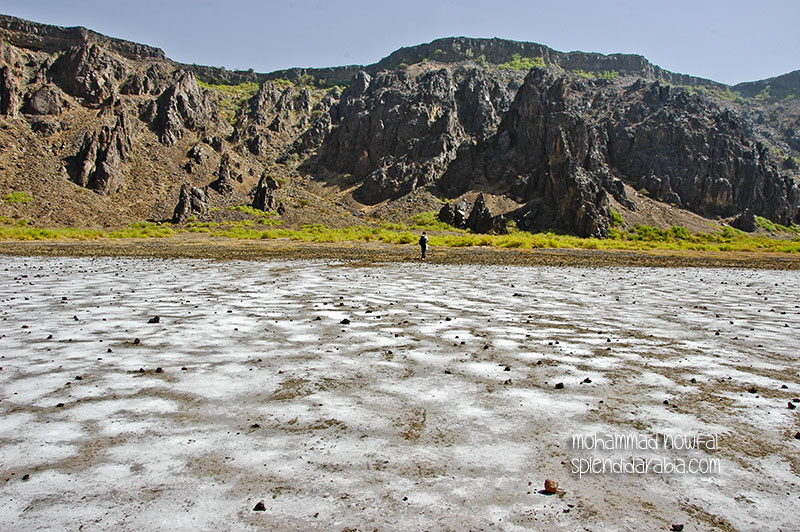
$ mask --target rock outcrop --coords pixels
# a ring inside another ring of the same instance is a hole
[[[553,229],[585,236],[607,236],[612,203],[623,210],[637,207],[624,191],[633,189],[657,201],[751,229],[757,215],[787,225],[800,220],[800,72],[734,87],[663,71],[640,56],[558,52],[539,44],[485,39],[449,38],[400,50],[374,65],[321,69],[293,69],[267,74],[172,63],[159,50],[102,36],[85,29],[47,26],[0,15],[0,130],[9,146],[0,156],[11,189],[22,187],[35,171],[54,177],[69,152],[64,171],[78,184],[108,195],[125,188],[111,200],[75,195],[75,211],[88,212],[86,204],[113,211],[119,202],[133,219],[168,217],[171,205],[158,195],[189,180],[208,179],[207,190],[185,188],[185,206],[175,210],[176,220],[202,212],[210,196],[217,207],[250,201],[242,191],[253,190],[253,205],[263,210],[281,210],[276,193],[279,178],[293,177],[285,198],[304,197],[309,186],[339,221],[361,212],[352,202],[377,206],[368,212],[410,215],[435,204],[432,194],[453,198],[476,198],[473,205],[459,200],[441,209],[441,219],[478,232],[501,232],[510,218],[523,230]],[[210,83],[264,82],[255,92],[253,85],[232,89],[200,87],[195,77]],[[521,64],[544,65],[527,72],[513,68]],[[394,201],[424,188],[401,203]]]
[[[486,203],[484,194],[480,193],[476,199],[469,216],[465,223],[466,228],[470,229],[474,232],[479,233],[505,233],[506,229],[504,220],[502,216],[494,216]]]
[[[364,180],[357,195],[360,200],[372,204],[408,193],[419,187],[434,183],[452,160],[465,133],[458,119],[456,100],[456,85],[451,70],[441,69],[413,78],[402,72],[384,72],[372,79],[365,73],[358,74],[344,93],[338,106],[338,123],[320,149],[320,160],[323,165],[338,172],[351,174]]]
[[[475,201],[471,204],[464,200],[448,203],[441,208],[438,214],[439,220],[457,228],[468,229],[476,233],[490,233],[505,234],[507,231],[505,218],[501,215],[495,216],[487,204],[484,193],[479,193]]]
[[[466,222],[469,216],[471,205],[467,202],[462,200],[462,201],[446,203],[440,210],[438,214],[438,219],[443,222],[457,228],[466,228]]]
[[[608,198],[612,196],[628,206],[620,180],[647,190],[656,199],[709,216],[730,216],[749,208],[758,214],[787,223],[796,219],[800,210],[797,185],[789,178],[779,175],[764,148],[751,140],[740,117],[682,89],[672,89],[659,83],[638,81],[627,87],[588,80],[539,68],[530,72],[493,138],[482,144],[464,145],[440,182],[441,189],[456,195],[468,190],[473,183],[494,181],[505,184],[509,195],[526,205],[510,214],[524,230],[556,229],[585,236],[605,236],[609,220]]]
[[[19,90],[16,80],[10,67],[6,65],[0,68],[0,114],[10,117],[14,117],[17,112],[20,97]]]
[[[231,139],[235,143],[241,142],[251,154],[258,156],[266,156],[273,144],[288,144],[302,133],[312,121],[312,99],[310,91],[306,88],[298,89],[291,85],[283,86],[267,81],[261,86],[256,94],[242,108],[236,118],[236,127]]]
[[[631,185],[647,189],[655,199],[669,203],[675,203],[705,216],[732,216],[749,208],[754,213],[782,223],[789,223],[797,218],[800,207],[800,191],[790,178],[781,175],[767,148],[753,138],[751,129],[740,116],[680,89],[675,89],[657,82],[651,84],[636,82],[609,104],[604,122],[607,137],[608,165],[616,169]]]
[[[195,187],[185,183],[180,188],[179,199],[174,210],[172,221],[174,223],[183,223],[192,216],[203,216],[208,214],[210,210],[209,203],[209,199],[206,190]]]
[[[231,195],[234,191],[234,186],[230,168],[230,155],[226,152],[221,158],[219,167],[217,173],[217,178],[207,186],[223,195]]]
[[[263,174],[256,187],[252,207],[265,211],[275,211],[279,204],[275,193],[280,187],[279,183],[271,175]]]
[[[116,122],[113,126],[105,125],[98,130],[85,135],[79,153],[73,158],[75,169],[74,181],[79,185],[104,194],[111,194],[117,192],[123,183],[125,173],[122,166],[132,151],[135,137],[135,131],[130,117],[126,113],[122,113],[117,116]]]
[[[165,90],[158,99],[156,115],[153,120],[155,129],[162,143],[168,146],[174,145],[183,137],[185,129],[195,129],[213,118],[214,110],[210,100],[209,94],[198,86],[193,74],[189,72],[180,72],[175,83]]]
[[[96,44],[85,44],[72,48],[54,63],[51,72],[51,76],[64,91],[74,96],[84,98],[87,102],[96,104],[104,101],[114,94],[121,79],[125,77],[126,70],[122,62]]]
[[[26,100],[24,110],[25,113],[37,115],[57,115],[61,113],[62,107],[62,99],[61,92],[56,85],[48,84],[33,92]]]
[[[756,231],[757,227],[755,216],[751,210],[747,209],[736,217],[731,223],[732,226],[743,231],[748,232],[752,232]]]

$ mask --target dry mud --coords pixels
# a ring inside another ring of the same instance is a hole
[[[401,263],[356,267],[335,261],[238,261],[3,257],[0,269],[0,517],[3,530],[508,530],[668,530],[676,523],[688,530],[798,530],[800,510],[800,413],[787,405],[800,394],[800,272],[741,269],[532,267]],[[709,473],[576,473],[574,460],[641,457],[665,460],[717,460],[718,469]],[[712,435],[718,443],[713,449],[576,450],[572,436],[621,435],[658,442],[657,435]],[[551,496],[540,492],[547,477],[558,481],[561,491]],[[263,500],[265,511],[252,511]]]

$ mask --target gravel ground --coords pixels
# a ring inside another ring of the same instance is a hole
[[[92,241],[21,242],[13,241],[0,242],[0,254],[23,256],[120,256],[166,258],[203,258],[229,260],[258,260],[279,258],[311,260],[316,259],[334,259],[346,261],[352,264],[376,264],[390,262],[419,262],[419,249],[417,245],[395,245],[376,243],[315,244],[286,240],[249,240],[215,239],[199,234],[183,234],[164,239],[123,240],[103,239]],[[435,248],[430,248],[427,262],[435,264],[481,264],[547,266],[636,266],[659,267],[714,267],[795,270],[800,269],[800,255],[768,253],[672,251],[622,251],[566,249],[524,250],[478,247],[452,248]]]

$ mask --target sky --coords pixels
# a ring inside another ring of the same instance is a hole
[[[581,51],[642,54],[661,68],[730,84],[772,77],[800,69],[800,33],[796,27],[800,14],[800,3],[796,0],[727,1],[709,0],[565,0],[492,2],[471,0],[397,0],[389,2],[356,0],[286,0],[282,1],[230,0],[0,0],[0,13],[61,26],[83,26],[103,34],[162,48],[169,58],[180,62],[266,72],[292,67],[318,67],[373,63],[395,50],[449,36],[492,37],[540,43],[560,51]]]

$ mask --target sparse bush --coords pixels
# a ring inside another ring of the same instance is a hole
[[[258,83],[254,82],[247,82],[235,85],[216,83],[209,83],[198,81],[198,85],[204,88],[214,91],[218,97],[218,106],[221,116],[231,124],[235,125],[237,115],[245,103],[257,93],[260,87]]]
[[[611,227],[618,227],[624,224],[624,221],[620,213],[610,208],[611,219],[610,223]]]
[[[22,204],[30,202],[34,199],[32,196],[25,192],[16,191],[5,195],[3,198],[3,202],[11,204]]]
[[[536,67],[541,68],[545,67],[545,63],[543,57],[536,57],[530,58],[528,57],[522,58],[519,53],[513,53],[511,61],[510,61],[496,65],[501,69],[506,69],[526,71]]]

